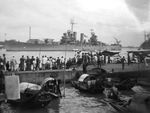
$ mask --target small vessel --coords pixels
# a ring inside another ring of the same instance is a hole
[[[128,111],[128,109],[127,109],[130,104],[131,104],[132,100],[131,98],[127,97],[123,97],[118,100],[110,99],[106,99],[108,98],[103,99],[103,102],[109,105],[115,109],[116,110],[120,112],[124,112],[124,113]]]
[[[18,106],[18,105],[22,107],[33,107],[31,108],[36,107],[36,108],[40,107],[44,107],[48,105],[53,99],[56,99],[60,97],[61,95],[60,89],[59,86],[59,81],[53,78],[49,77],[50,78],[46,78],[41,85],[34,84],[25,82],[20,83],[20,99],[14,100],[8,100],[8,104],[9,103],[14,106]]]
[[[114,85],[119,89],[117,90],[131,90],[131,88],[133,88],[137,83],[137,79],[133,78],[128,78],[124,79],[118,78],[120,79],[114,78],[113,77],[112,81]]]
[[[130,105],[132,100],[131,97],[123,96],[124,95],[119,95],[119,93],[116,89],[111,87],[110,88],[106,87],[108,88],[105,88],[104,93],[106,98],[105,98],[101,101],[112,107],[116,110],[120,112],[126,112],[127,111],[127,107]]]
[[[81,74],[79,78],[76,80],[72,81],[72,84],[75,88],[80,90],[81,91],[87,92],[90,93],[102,93],[104,89],[102,86],[103,86],[104,75],[106,74],[106,71],[102,69],[98,68],[95,68],[89,71],[89,72],[85,74]]]

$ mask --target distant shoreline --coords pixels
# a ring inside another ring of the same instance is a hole
[[[5,50],[9,52],[10,51],[22,51],[20,52],[25,51],[75,51],[73,50]]]
[[[12,48],[14,47],[7,49],[3,49],[6,51],[11,52],[15,51],[13,52],[19,52],[26,51],[24,52],[28,51],[32,51],[30,52],[35,51],[39,51],[37,52],[44,51],[83,51],[81,50],[86,51],[97,51],[95,50],[100,51],[106,50],[111,51],[119,51],[124,48],[132,48],[130,49],[134,48],[138,49],[140,47],[128,47],[124,46],[126,47],[121,47],[121,49],[112,49],[108,48],[110,49],[103,47],[105,48],[100,48],[103,50],[98,49],[100,50],[92,48],[90,48],[86,49],[88,48],[82,48],[84,49],[80,48],[73,48],[75,49],[68,47],[65,49],[63,46],[60,50],[60,48],[33,48],[35,49],[31,48]]]

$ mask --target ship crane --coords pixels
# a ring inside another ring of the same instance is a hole
[[[115,40],[117,45],[120,45],[121,41],[122,40],[118,40],[118,39],[114,37]]]

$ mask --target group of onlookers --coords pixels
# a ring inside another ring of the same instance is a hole
[[[41,60],[39,57],[34,58],[36,57],[32,56],[31,58],[28,56],[25,58],[23,55],[20,59],[19,67],[20,71],[24,71],[39,70],[47,70],[52,69],[50,70],[55,69],[59,69],[63,68],[64,62],[64,57],[62,56],[61,58],[57,57],[58,58],[49,57],[45,55],[46,56],[42,56]]]
[[[65,69],[63,68],[69,69],[70,67],[75,68],[73,67],[78,67],[82,65],[83,66],[83,70],[85,69],[87,65],[97,65],[100,69],[102,64],[113,63],[112,57],[108,55],[102,55],[101,52],[89,52],[77,51],[74,56],[73,58],[69,58],[67,59],[62,56],[60,57],[55,58],[51,56],[45,56],[47,55],[40,57],[42,58],[31,56],[26,56],[26,58],[23,54],[22,56],[19,60],[19,63],[17,62],[18,60],[16,60],[15,56],[11,56],[13,57],[9,60],[6,59],[6,55],[4,53],[1,57],[0,55],[0,70],[15,71],[15,70],[22,71],[46,70],[61,69]],[[117,57],[117,61],[114,63],[120,63],[122,64],[122,68],[123,70],[126,62],[128,63],[128,66],[131,62],[131,59],[129,55],[127,60],[124,56],[122,58],[120,55]]]
[[[12,58],[11,59],[7,61],[6,58],[5,54],[4,53],[2,58],[0,55],[0,70],[14,71],[18,70],[19,71],[24,71],[39,70],[57,69],[61,69],[64,68],[65,64],[65,58],[62,56],[61,58],[57,57],[57,58],[52,57],[42,56],[41,60],[39,57],[34,58],[36,57],[32,56],[33,57],[26,56],[26,58],[23,54],[22,57],[20,59],[19,64],[17,61],[15,57],[16,56],[12,56]]]

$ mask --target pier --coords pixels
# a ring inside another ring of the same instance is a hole
[[[141,63],[137,64],[129,64],[131,65],[125,64],[125,67],[123,71],[122,66],[121,64],[107,64],[101,67],[104,69],[108,72],[108,75],[106,76],[111,77],[126,77],[133,78],[131,77],[140,78],[150,78],[150,64],[149,66],[145,66],[145,65],[144,63]]]
[[[62,81],[65,80],[67,82],[68,82],[75,76],[76,72],[77,71],[67,70],[41,70],[39,71],[26,71],[10,72],[5,72],[4,75],[7,76],[14,75],[18,75],[20,79],[20,82],[28,82],[32,83],[41,84],[41,83],[45,78],[49,77],[53,77]]]
[[[5,72],[4,75],[7,76],[12,75],[14,74],[19,76],[20,78],[20,82],[28,82],[40,84],[45,78],[49,77],[53,77],[62,81],[65,79],[66,82],[70,82],[75,76],[77,71],[79,71],[81,72],[82,70],[80,67],[79,70],[78,69],[74,70],[70,69],[63,70],[65,69],[59,70],[49,70],[31,71],[27,71],[9,72]],[[142,79],[147,78],[148,81],[150,78],[150,64],[149,66],[145,66],[144,62],[139,64],[129,64],[131,65],[125,64],[124,70],[122,70],[122,65],[120,64],[108,64],[102,65],[103,70],[104,69],[109,73],[107,73],[106,77],[110,77],[127,78],[138,78]],[[89,65],[87,69],[90,69],[94,67],[94,66]]]

